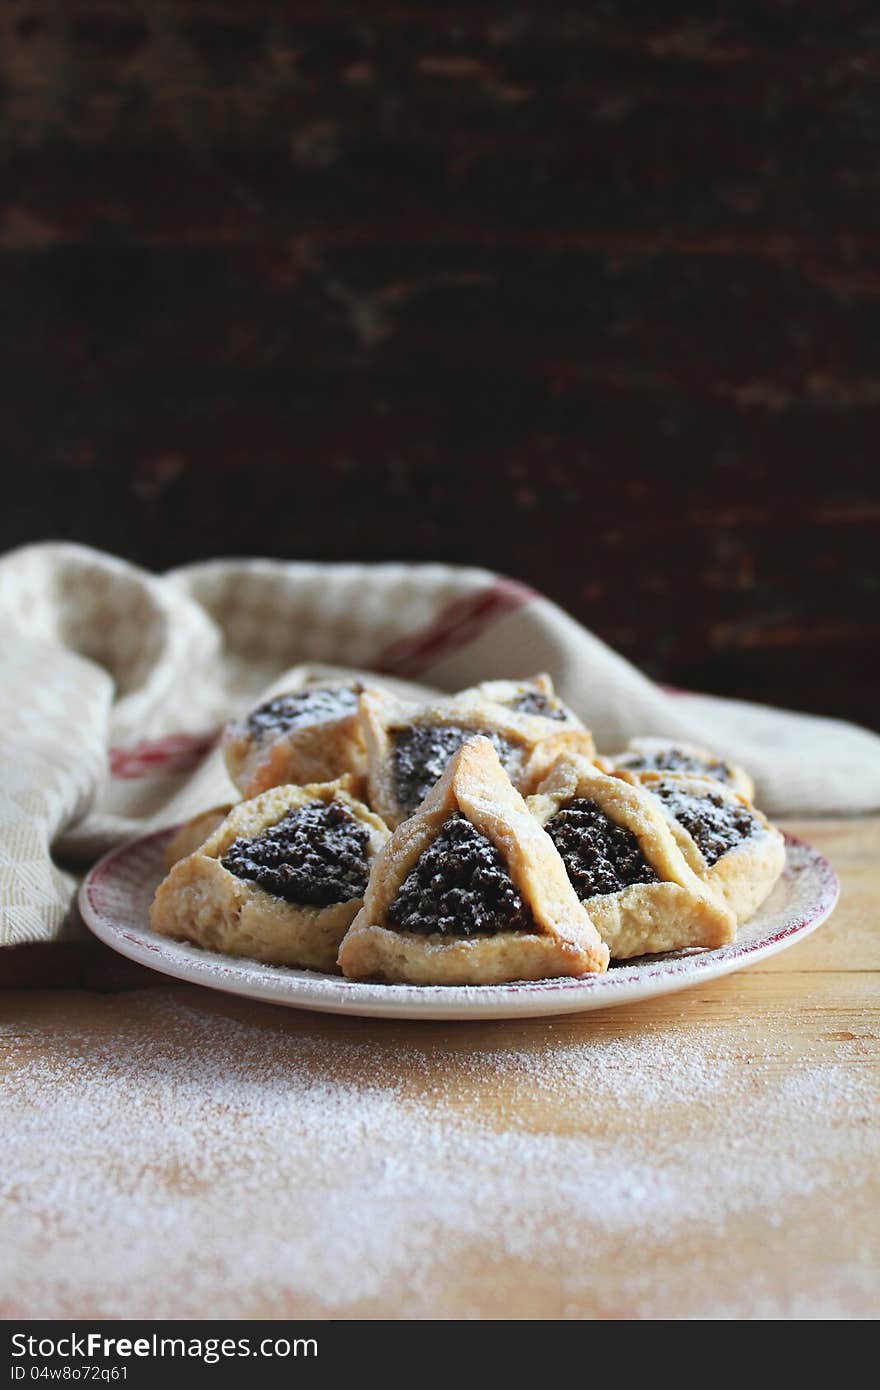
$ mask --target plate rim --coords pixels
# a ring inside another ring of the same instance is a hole
[[[356,981],[215,953],[193,945],[158,938],[153,942],[146,927],[137,935],[124,925],[114,924],[93,897],[120,859],[169,839],[180,827],[174,824],[128,840],[108,850],[87,873],[78,892],[79,911],[90,932],[117,953],[180,982],[269,1003],[323,1013],[391,1019],[467,1021],[559,1015],[615,1007],[687,989],[734,972],[783,951],[821,926],[835,909],[840,897],[840,880],[827,857],[802,838],[783,830],[786,844],[804,855],[821,880],[816,904],[810,913],[786,924],[770,936],[688,955],[662,956],[651,969],[641,965],[634,976],[623,964],[607,974],[478,985],[406,985]]]

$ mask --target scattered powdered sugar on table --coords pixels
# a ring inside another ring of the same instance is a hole
[[[93,1017],[74,1038],[41,1013],[38,1032],[0,1026],[8,1066],[0,1106],[0,1309],[8,1316],[139,1316],[370,1315],[385,1295],[407,1316],[563,1315],[589,1308],[600,1316],[833,1316],[843,1299],[868,1302],[877,1269],[867,1209],[863,1246],[835,1233],[835,1173],[845,1161],[851,1197],[870,1182],[879,1148],[870,1068],[853,1065],[852,1045],[822,1063],[762,1054],[760,1037],[747,1031],[735,1053],[721,1027],[525,1024],[520,1047],[495,1047],[496,1026],[382,1025],[292,1018],[179,989],[94,999]],[[768,1249],[791,1246],[789,1287],[756,1276],[755,1249],[738,1238],[746,1218]],[[496,1303],[492,1275],[521,1270],[523,1307]],[[631,1251],[625,1283],[607,1277]],[[801,1220],[805,1203],[815,1215],[815,1239]]]

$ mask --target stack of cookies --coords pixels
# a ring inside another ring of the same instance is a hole
[[[772,890],[784,864],[784,839],[752,802],[753,786],[746,772],[703,749],[659,739],[637,739],[622,753],[602,758],[580,719],[558,697],[548,676],[490,681],[426,705],[404,700],[363,680],[310,680],[262,704],[224,731],[224,754],[241,802],[207,812],[180,828],[169,843],[170,871],[155,894],[150,926],[158,933],[227,954],[368,980],[430,984],[485,984],[602,972],[611,960],[726,944]]]

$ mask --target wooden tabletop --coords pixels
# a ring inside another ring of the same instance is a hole
[[[877,1123],[880,818],[789,824],[830,856],[842,880],[842,901],[830,922],[792,950],[715,983],[638,1005],[552,1020],[423,1025],[308,1015],[165,982],[143,971],[122,972],[97,953],[69,988],[8,988],[0,994],[3,1153],[0,1162],[0,1246],[15,1256],[0,1263],[0,1312],[3,1316],[536,1317],[873,1317],[880,1287],[880,1134]],[[46,958],[46,979],[58,984],[58,965]]]

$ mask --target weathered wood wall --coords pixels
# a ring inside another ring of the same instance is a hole
[[[542,588],[645,668],[668,681],[877,721],[880,550],[880,280],[878,204],[880,28],[873,3],[490,5],[287,3],[282,0],[7,0],[0,12],[2,220],[0,226],[3,545],[50,535],[88,540],[157,567],[223,551],[329,558],[438,557],[493,566]]]

